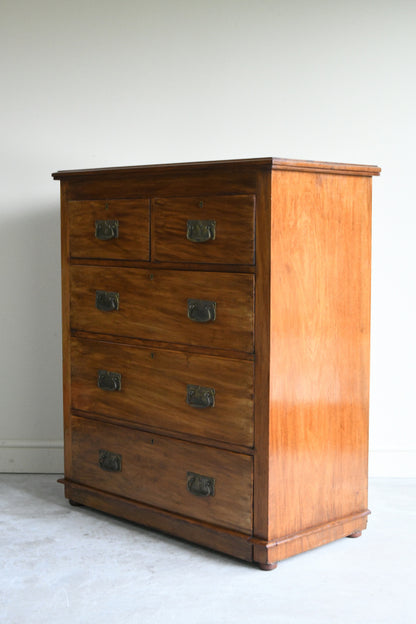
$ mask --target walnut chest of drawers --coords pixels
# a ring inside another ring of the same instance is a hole
[[[89,506],[272,569],[279,560],[341,537],[359,535],[367,520],[367,484],[370,276],[371,182],[379,167],[265,158],[261,159],[56,172],[53,177],[61,181],[65,493],[72,503]]]

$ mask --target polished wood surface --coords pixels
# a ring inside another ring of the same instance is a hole
[[[117,426],[86,418],[72,417],[73,481],[115,494],[210,523],[250,533],[252,524],[252,458],[247,455],[226,451]],[[215,496],[196,496],[187,490],[187,477],[188,471],[215,479]],[[121,455],[122,468],[118,473],[102,469],[97,462],[100,449]]]
[[[370,297],[370,179],[363,177],[347,177],[299,173],[274,172],[272,182],[271,337],[270,414],[270,476],[273,485],[270,490],[269,537],[281,537],[367,509],[367,493]]]
[[[318,161],[267,157],[265,158],[210,161],[204,162],[174,163],[123,167],[114,167],[94,169],[62,170],[52,174],[53,178],[58,180],[90,177],[95,178],[105,176],[127,176],[136,175],[142,172],[146,175],[157,176],[168,174],[180,175],[204,173],[207,179],[217,167],[229,175],[231,171],[235,175],[238,170],[258,171],[285,170],[320,172],[343,175],[375,176],[380,174],[381,169],[375,166]]]
[[[250,447],[253,446],[253,362],[152,348],[136,348],[92,340],[82,340],[73,338],[71,342],[72,384],[72,408],[135,423]],[[215,406],[204,408],[193,407],[187,403],[187,388],[188,384],[215,389]],[[121,374],[121,391],[110,392],[97,387],[98,370],[112,371]]]
[[[60,212],[61,222],[61,285],[62,307],[62,354],[63,408],[64,458],[64,468],[65,474],[69,479],[72,473],[71,422],[71,363],[70,334],[71,332],[69,310],[70,310],[70,275],[69,271],[70,267],[69,218],[69,212],[67,208],[67,198],[68,184],[62,180],[60,190],[61,208]]]
[[[178,343],[237,350],[248,352],[253,352],[254,280],[252,275],[195,272],[185,271],[146,270],[108,267],[104,269],[90,266],[71,266],[71,328],[93,332],[98,330],[104,333]],[[188,318],[188,299],[216,302],[216,320],[207,322],[196,322]],[[119,293],[120,302],[119,311],[105,312],[96,309],[96,290]]]
[[[61,180],[64,386],[65,488],[67,498],[257,563],[262,569],[272,570],[281,559],[345,536],[357,536],[367,525],[367,483],[371,208],[371,177],[380,173],[379,167],[267,158],[259,159],[57,172],[54,177]],[[130,240],[117,255],[96,252],[90,226],[103,210],[129,204],[142,207],[142,231],[128,234],[140,240],[140,252]],[[187,219],[214,219],[217,227],[215,240],[196,243],[186,239]],[[187,317],[188,298],[216,302],[216,322],[196,323]],[[186,401],[187,384],[215,388],[215,408],[191,408]],[[187,472],[215,477],[215,496],[197,497],[186,489]],[[116,313],[96,310],[96,290],[119,292],[121,305]],[[97,388],[98,370],[121,372],[121,391],[111,392]],[[104,448],[123,456],[121,471],[109,472],[99,467],[98,454]],[[70,214],[82,207],[71,230]]]
[[[70,256],[76,258],[134,259],[141,260],[149,260],[150,251],[149,244],[150,220],[149,216],[150,202],[144,199],[136,200],[121,200],[97,201],[89,200],[68,202],[70,237]],[[118,220],[118,238],[107,240],[101,240],[95,236],[95,220]]]
[[[156,507],[150,506],[136,500],[123,498],[119,495],[114,495],[63,479],[58,480],[65,485],[65,496],[73,503],[75,498],[82,505],[90,507],[163,532],[211,549],[219,551],[246,561],[252,561],[252,543],[249,535],[223,527],[207,523],[202,520],[197,520]]]
[[[147,168],[140,168],[121,172],[117,169],[108,172],[102,171],[93,175],[64,176],[63,180],[68,181],[67,190],[67,201],[74,200],[107,200],[111,198],[133,199],[142,198],[150,199],[166,197],[171,197],[219,195],[249,195],[255,193],[257,172],[250,168],[237,166],[225,169],[221,166],[213,166],[207,174],[207,168],[191,170],[181,167],[181,174],[174,168],[169,168],[165,171],[155,172],[152,176]],[[206,185],[209,177],[209,186]]]
[[[263,540],[256,538],[252,538],[253,546],[253,560],[261,564],[274,566],[277,562],[305,551],[321,546],[330,542],[350,535],[352,531],[359,531],[365,529],[367,525],[368,509],[366,511],[337,519],[328,523],[316,525],[298,533],[294,533],[283,537],[279,539]]]
[[[271,245],[270,229],[271,215],[271,170],[264,174],[258,175],[257,181],[256,204],[256,264],[255,315],[255,347],[256,355],[255,382],[255,444],[254,467],[254,502],[253,532],[256,537],[268,539],[269,506],[270,502],[269,455],[269,401],[270,367],[270,280]]]
[[[215,263],[240,264],[247,265],[254,264],[254,215],[255,197],[251,195],[241,196],[206,196],[171,198],[156,198],[152,200],[152,260],[157,261]],[[187,220],[214,220],[216,225],[216,234],[215,239],[202,242],[194,242],[187,239]]]

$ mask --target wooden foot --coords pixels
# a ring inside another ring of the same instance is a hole
[[[349,538],[357,538],[361,536],[362,535],[362,531],[358,531],[354,532],[347,536]]]
[[[70,505],[72,506],[79,507],[83,506],[82,504],[75,501],[71,499],[68,499]]]
[[[277,562],[275,563],[258,563],[258,565],[261,570],[268,571],[274,570],[277,566]]]

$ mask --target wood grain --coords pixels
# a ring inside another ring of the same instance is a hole
[[[161,197],[172,197],[206,195],[224,195],[228,194],[247,195],[254,193],[256,186],[256,172],[249,168],[236,166],[229,170],[214,166],[195,171],[182,168],[175,173],[175,169],[150,173],[147,169],[122,172],[116,171],[107,173],[103,172],[92,175],[69,176],[70,183],[68,187],[68,200],[86,200],[129,199]]]
[[[238,350],[248,352],[253,352],[253,332],[254,304],[253,300],[254,280],[252,275],[195,272],[129,269],[73,266],[71,270],[71,325],[73,329],[165,341],[177,343]],[[215,301],[217,316],[215,321],[201,323],[190,320],[187,315],[188,299]],[[120,309],[114,312],[103,312],[95,308],[95,294],[97,290],[118,292],[120,296]]]
[[[272,224],[270,426],[270,486],[269,535],[277,538],[294,534],[367,509],[367,472],[369,375],[371,182],[369,178],[301,173],[274,172],[272,186]]]
[[[221,196],[200,196],[195,197],[163,198],[152,198],[152,260],[165,262],[220,263],[249,265],[254,263],[254,222],[255,204],[253,195]],[[214,240],[197,243],[188,240],[186,236],[188,220],[214,220],[216,224],[216,235]]]
[[[174,175],[178,176],[191,173],[193,175],[203,174],[209,176],[215,168],[225,172],[229,177],[230,173],[235,176],[238,170],[248,170],[256,173],[260,170],[287,170],[319,172],[343,175],[362,175],[370,176],[379,175],[381,170],[378,166],[361,165],[319,161],[267,157],[265,158],[229,160],[223,160],[204,162],[176,163],[121,167],[116,167],[96,169],[84,169],[59,171],[52,174],[54,179],[75,179],[79,177],[87,178],[92,177],[128,176],[144,174],[154,176]]]
[[[53,174],[62,184],[62,242],[65,474],[66,495],[75,501],[170,532],[257,563],[264,569],[272,569],[279,560],[343,536],[356,535],[367,526],[367,494],[370,288],[371,175],[379,175],[379,167],[270,158],[245,160],[70,171]],[[91,239],[91,226],[105,208],[126,214],[126,237],[118,252],[101,252]],[[216,409],[199,414],[185,403],[184,391],[188,383],[216,388]],[[216,219],[218,240],[191,244],[185,237],[186,220],[191,219]],[[200,499],[186,489],[187,471],[212,476],[218,485],[215,496]],[[188,298],[216,302],[216,321],[197,324],[187,318]],[[122,372],[122,392],[109,393],[97,388],[97,369]],[[110,473],[99,468],[97,454],[102,447],[123,456],[122,472]],[[95,305],[96,289],[120,293],[118,312],[100,312]],[[72,258],[69,251],[70,214],[75,215],[72,230]],[[140,233],[133,207],[141,205]]]
[[[277,562],[300,553],[323,545],[343,537],[349,537],[352,532],[360,531],[366,528],[369,511],[367,511],[357,513],[306,529],[298,533],[295,533],[269,542],[253,538],[253,558],[257,563],[274,566]]]
[[[72,201],[68,202],[70,237],[70,256],[76,258],[134,259],[141,260],[149,260],[150,252],[149,246],[150,228],[150,218],[149,213],[150,201],[145,199],[137,199],[135,200],[97,200]],[[119,225],[117,238],[103,241],[95,237],[95,220],[117,220]]]
[[[73,416],[72,426],[73,480],[91,487],[207,522],[248,533],[252,532],[252,460],[250,456],[176,440]],[[196,496],[187,491],[187,475],[188,471],[215,478],[215,495],[206,497]],[[100,448],[122,456],[122,468],[120,472],[109,472],[99,467],[98,460]]]
[[[73,339],[71,341],[72,385],[72,408],[159,428],[250,447],[253,445],[253,363],[249,362],[162,349],[136,348],[88,340]],[[191,407],[187,402],[187,384],[215,389],[215,406],[206,408]],[[98,388],[97,379],[99,369],[121,373],[121,390],[113,393]]]
[[[269,507],[270,503],[269,454],[269,430],[270,422],[269,418],[270,354],[270,280],[271,246],[270,228],[271,218],[271,172],[258,175],[257,183],[256,204],[256,284],[255,295],[256,299],[255,334],[256,365],[255,370],[255,444],[254,467],[254,534],[259,538],[269,539]]]
[[[61,285],[62,307],[62,370],[63,392],[63,417],[64,439],[64,467],[65,475],[70,479],[72,472],[72,453],[71,444],[72,440],[71,431],[71,376],[70,343],[70,283],[69,260],[69,215],[67,207],[67,190],[68,184],[63,180],[60,191],[61,205]]]
[[[197,520],[144,504],[131,499],[127,499],[62,479],[59,481],[65,484],[65,496],[72,501],[77,501],[79,505],[84,505],[166,533],[211,549],[217,550],[221,552],[246,561],[252,561],[253,546],[249,535],[205,522],[201,520]]]

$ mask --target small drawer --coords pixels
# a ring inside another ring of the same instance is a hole
[[[254,230],[255,214],[255,195],[228,196],[157,198],[152,199],[152,260],[157,261],[253,265],[255,260]]]
[[[72,472],[70,478],[78,483],[193,518],[250,534],[252,530],[252,506],[253,472],[251,456],[217,449],[203,445],[176,440],[83,418],[72,417]]]
[[[72,408],[172,431],[194,435],[249,447],[253,447],[253,362],[163,350],[138,348],[115,344],[73,338],[71,342]]]
[[[254,276],[250,274],[167,270],[152,270],[110,267],[72,266],[70,270],[71,280],[71,328],[98,333],[132,337],[188,345],[226,349],[252,353],[254,348],[253,335],[254,311]]]
[[[74,258],[132,259],[149,261],[150,220],[149,215],[149,200],[138,199],[136,200],[115,200],[103,201],[99,200],[73,201],[68,202],[69,215],[70,255]]]

